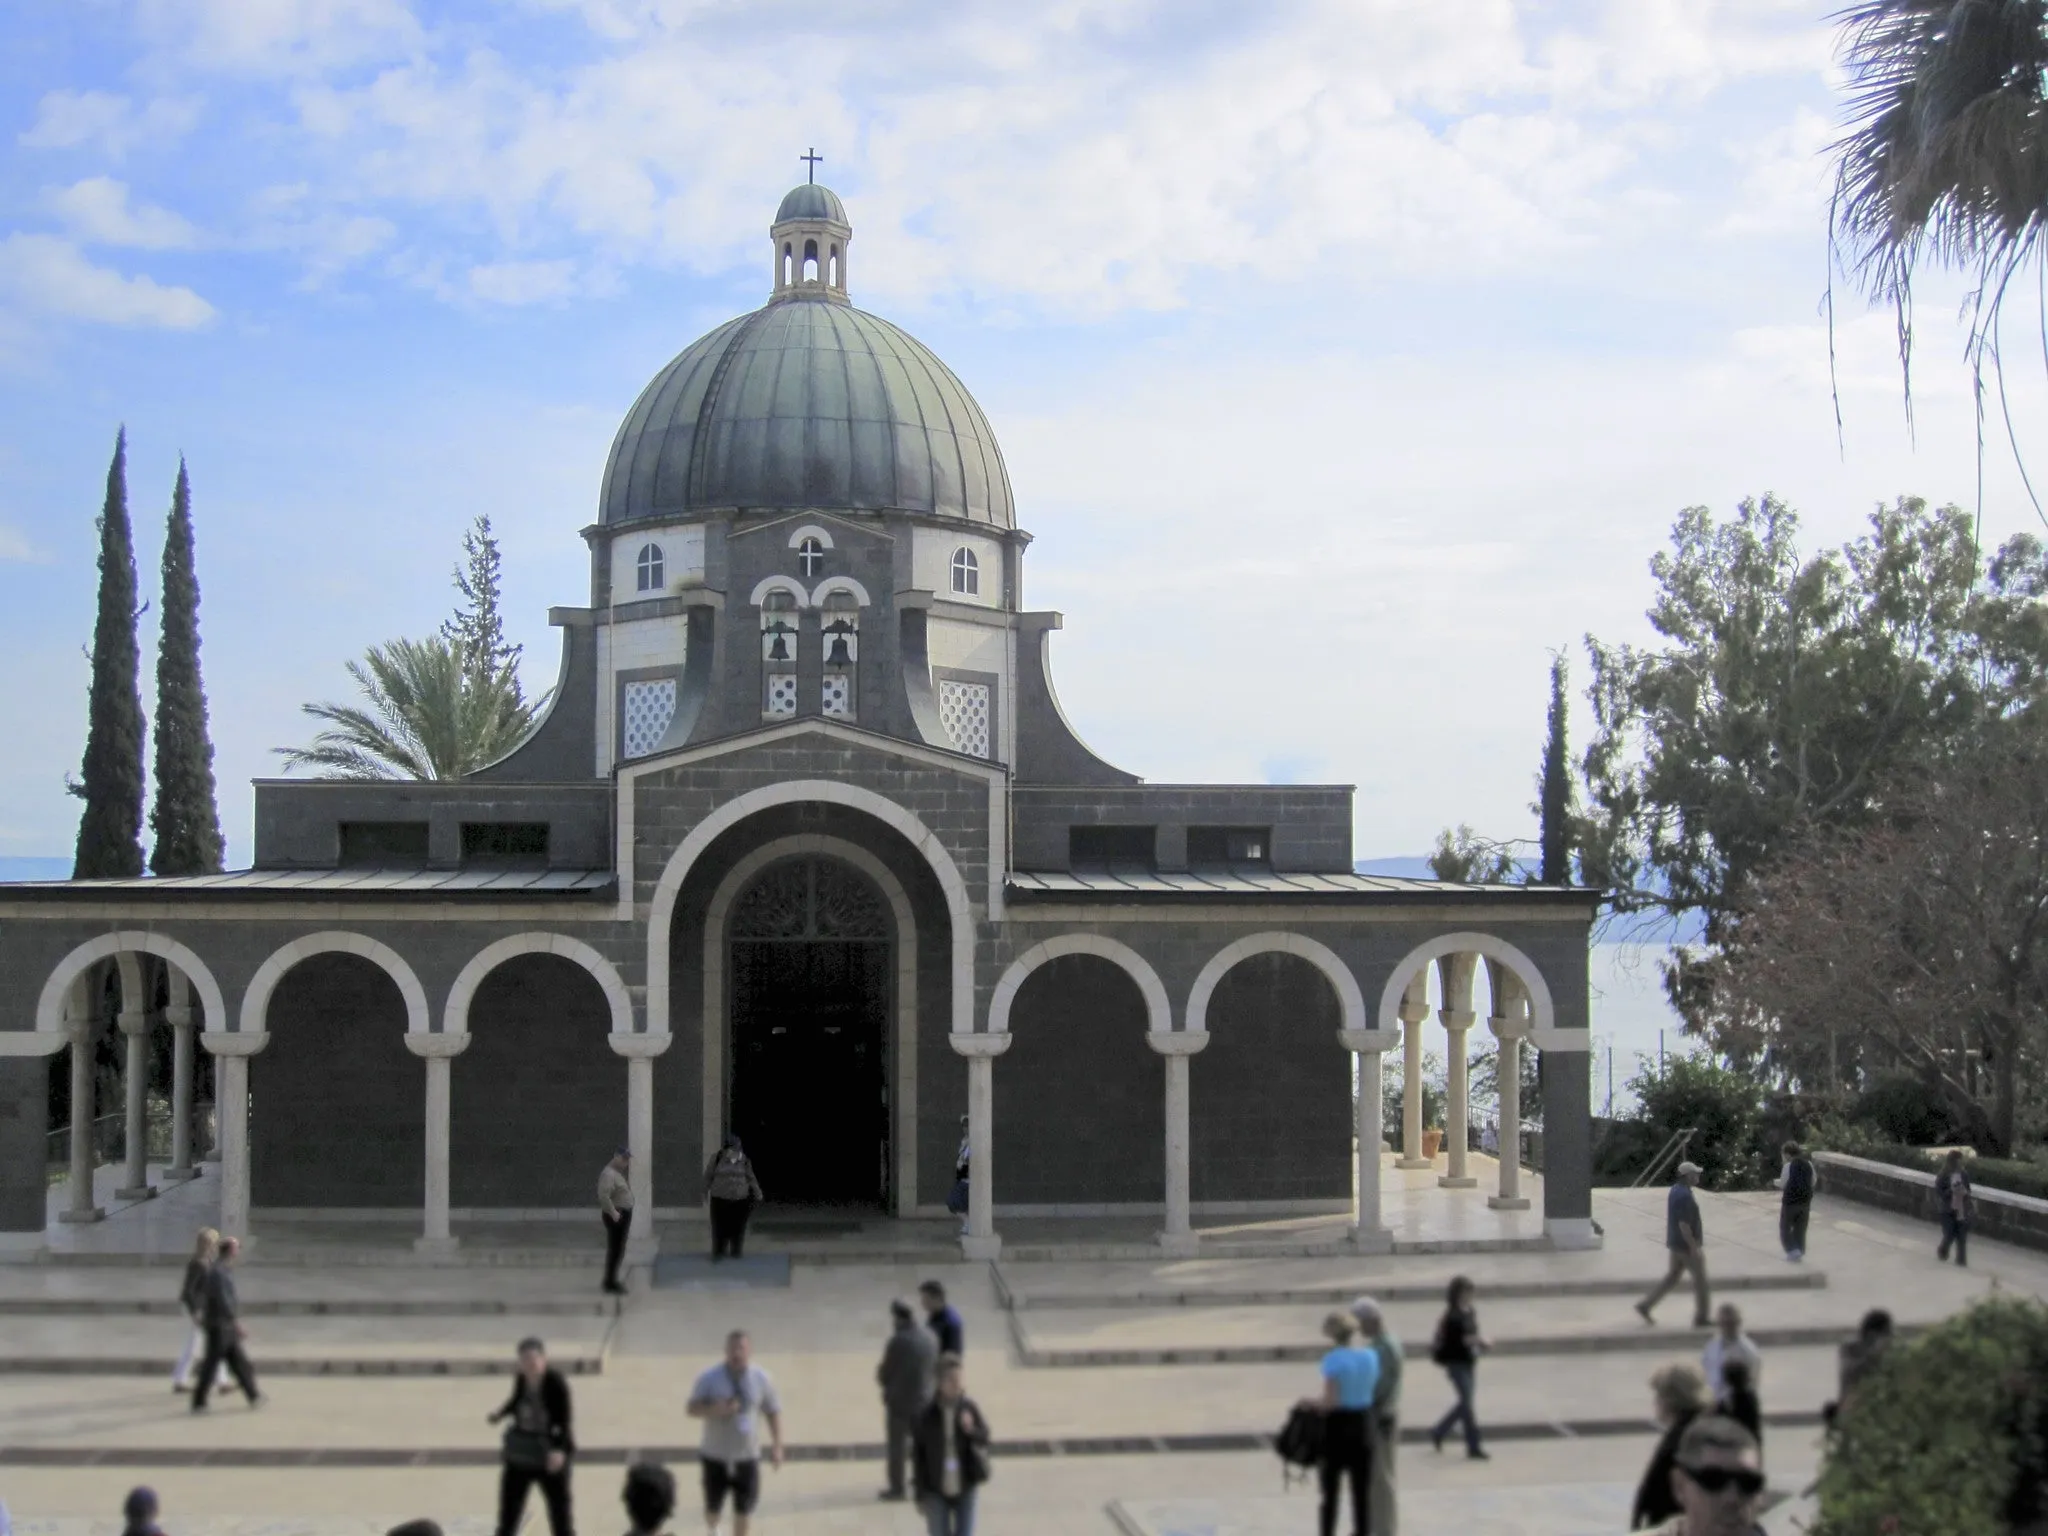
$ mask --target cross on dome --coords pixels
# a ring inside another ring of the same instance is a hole
[[[799,158],[807,163],[807,184],[815,184],[815,165],[822,162],[823,157],[817,154],[814,147],[809,148],[808,152]]]

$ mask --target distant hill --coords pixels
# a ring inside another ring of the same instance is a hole
[[[1433,878],[1428,859],[1421,856],[1398,856],[1360,860],[1355,862],[1354,869],[1358,874],[1419,878]]]
[[[68,880],[72,874],[73,857],[0,856],[0,882],[55,881]]]

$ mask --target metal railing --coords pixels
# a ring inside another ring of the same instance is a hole
[[[95,1117],[92,1123],[92,1153],[95,1166],[121,1162],[126,1156],[127,1117],[125,1108]],[[152,1098],[147,1105],[145,1141],[149,1161],[167,1162],[173,1151],[173,1117],[169,1101]],[[46,1142],[46,1161],[53,1178],[63,1176],[70,1169],[70,1125],[50,1130]],[[212,1118],[210,1106],[200,1105],[195,1113],[193,1144],[196,1156],[204,1153],[210,1145]]]
[[[1630,1183],[1629,1188],[1643,1187],[1663,1177],[1680,1159],[1690,1141],[1697,1133],[1697,1128],[1685,1128],[1673,1134],[1645,1170]]]

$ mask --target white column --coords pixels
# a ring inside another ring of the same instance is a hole
[[[1357,1074],[1355,1124],[1357,1143],[1356,1210],[1351,1240],[1356,1247],[1365,1252],[1390,1252],[1393,1236],[1384,1223],[1380,1182],[1383,1127],[1383,1052],[1394,1044],[1392,1033],[1373,1030],[1339,1030],[1338,1039],[1346,1050],[1356,1053]]]
[[[667,1033],[612,1033],[608,1038],[612,1049],[628,1061],[627,1146],[632,1158],[629,1179],[634,1199],[635,1216],[627,1247],[628,1264],[651,1264],[659,1248],[654,1223],[654,1120],[653,1061],[670,1047],[673,1037]]]
[[[98,1222],[105,1217],[105,1209],[97,1207],[94,1197],[94,1130],[95,1106],[93,1059],[100,1021],[85,1012],[82,987],[74,996],[81,1011],[65,1019],[65,1031],[70,1047],[70,1155],[68,1207],[59,1214],[61,1222],[75,1224]]]
[[[1190,1116],[1189,1059],[1209,1043],[1208,1032],[1148,1031],[1147,1042],[1163,1058],[1165,1074],[1165,1221],[1158,1240],[1163,1251],[1176,1256],[1193,1256],[1199,1245],[1191,1226],[1189,1161],[1190,1153]]]
[[[955,1031],[948,1036],[954,1052],[967,1058],[969,1070],[969,1140],[970,1160],[968,1232],[962,1239],[963,1257],[976,1260],[992,1260],[1000,1257],[1001,1241],[993,1226],[993,1186],[994,1182],[992,1060],[1008,1049],[1013,1038],[1008,1032],[998,1033]]]
[[[180,1182],[196,1178],[199,1172],[194,1165],[193,1131],[195,1063],[195,1011],[190,1004],[189,979],[173,965],[167,975],[169,998],[164,1017],[174,1032],[173,1080],[171,1098],[172,1141],[171,1165],[161,1173],[165,1181]]]
[[[124,1183],[116,1190],[117,1198],[136,1201],[155,1197],[156,1189],[148,1183],[147,1158],[147,1099],[149,1015],[142,1006],[130,1007],[126,997],[116,1020],[124,1037],[125,1139]]]
[[[425,1091],[423,1233],[414,1243],[415,1251],[431,1256],[452,1255],[459,1248],[450,1226],[450,1181],[449,1160],[452,1059],[470,1045],[470,1033],[408,1032],[404,1040],[409,1051],[425,1062]]]
[[[205,1030],[200,1040],[209,1053],[216,1057],[216,1104],[217,1138],[220,1151],[221,1210],[219,1228],[223,1235],[239,1237],[246,1250],[255,1239],[249,1230],[251,1198],[251,1153],[248,1123],[248,1059],[268,1045],[268,1032]]]
[[[1468,953],[1443,956],[1440,962],[1443,1002],[1439,1017],[1447,1033],[1447,1075],[1446,1114],[1447,1172],[1439,1178],[1439,1186],[1447,1188],[1473,1188],[1478,1182],[1467,1173],[1469,1130],[1469,1079],[1466,1038],[1477,1017],[1470,1003],[1477,957]]]
[[[1496,1071],[1499,1105],[1499,1168],[1498,1193],[1488,1200],[1493,1209],[1528,1210],[1530,1202],[1519,1190],[1521,1117],[1520,1105],[1521,1043],[1531,1027],[1530,1006],[1526,989],[1514,974],[1494,961],[1487,962],[1494,1001],[1488,1025],[1498,1044]]]
[[[1427,997],[1428,967],[1425,963],[1405,989],[1398,1013],[1402,1026],[1403,1083],[1401,1155],[1395,1166],[1402,1169],[1421,1169],[1433,1167],[1431,1161],[1423,1155],[1423,1026],[1428,1014]]]

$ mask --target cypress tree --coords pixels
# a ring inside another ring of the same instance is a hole
[[[120,431],[107,479],[105,503],[98,524],[100,536],[98,608],[93,645],[88,730],[80,781],[68,787],[86,803],[78,831],[73,879],[132,877],[142,874],[143,860],[139,839],[144,794],[143,753],[144,720],[138,691],[137,582],[125,482],[125,427]]]
[[[154,743],[155,796],[149,821],[155,838],[149,868],[158,876],[217,873],[221,869],[222,853],[206,702],[200,668],[198,618],[199,590],[196,575],[188,473],[182,456],[166,530],[162,562],[161,619]]]
[[[1565,885],[1571,882],[1571,818],[1573,806],[1573,787],[1570,776],[1567,742],[1567,667],[1563,655],[1554,657],[1550,677],[1550,697],[1546,736],[1539,775],[1540,862],[1537,881],[1545,885]]]

